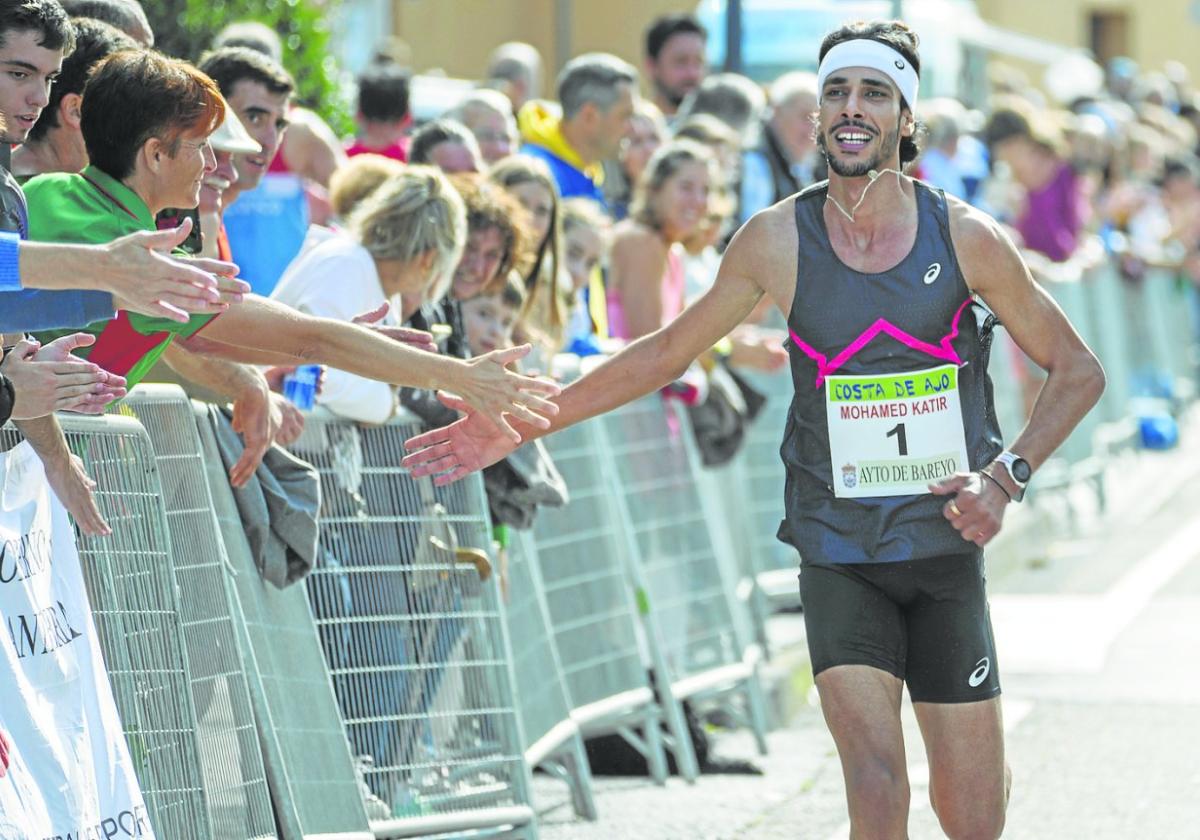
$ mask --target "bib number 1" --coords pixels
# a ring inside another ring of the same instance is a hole
[[[835,496],[848,498],[928,494],[928,484],[969,468],[956,366],[948,365],[909,373],[877,376],[829,376],[826,381],[827,414]]]

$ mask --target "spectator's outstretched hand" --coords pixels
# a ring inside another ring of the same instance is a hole
[[[416,349],[437,353],[438,347],[431,333],[422,330],[378,324],[378,322],[389,312],[390,304],[385,300],[375,310],[357,315],[352,319],[353,323],[365,326],[392,340],[406,344]]]
[[[230,304],[240,302],[250,288],[245,282],[233,278],[239,271],[235,264],[216,260],[172,258],[169,253],[186,239],[191,230],[192,220],[186,219],[180,226],[162,231],[134,233],[115,240],[104,247],[105,257],[98,268],[105,281],[102,285],[113,293],[117,307],[155,317],[163,317],[183,323],[187,321],[190,313],[220,313]]]
[[[72,453],[63,465],[45,462],[45,470],[48,483],[58,499],[71,515],[84,534],[91,536],[110,536],[112,530],[101,514],[95,499],[96,482],[87,475],[82,460]]]
[[[242,487],[253,477],[267,450],[275,439],[282,423],[282,416],[278,405],[272,400],[270,391],[265,386],[247,389],[233,404],[232,429],[242,436],[244,447],[242,455],[230,469],[230,484],[234,487]]]
[[[470,406],[460,398],[438,391],[438,400],[451,409],[466,412],[466,416],[447,426],[415,436],[406,441],[405,448],[411,453],[402,460],[402,466],[410,469],[414,477],[434,475],[434,483],[439,486],[451,483],[501,460],[513,452],[521,443],[512,439],[507,429],[502,429],[485,416],[472,411]]]
[[[505,415],[510,415],[521,421],[542,429],[550,428],[550,417],[558,415],[558,406],[538,395],[557,396],[561,390],[557,384],[548,380],[525,376],[508,370],[506,366],[517,362],[533,349],[529,343],[518,347],[498,350],[467,360],[470,370],[467,377],[457,385],[461,398],[473,411],[481,414],[510,438],[515,445],[521,443],[521,436],[509,423]]]
[[[109,403],[124,396],[126,392],[124,378],[107,372],[96,365],[71,355],[73,350],[93,344],[96,337],[85,333],[77,333],[57,339],[43,347],[36,341],[25,339],[17,343],[5,359],[0,369],[12,382],[15,396],[12,418],[17,420],[32,419],[48,415],[56,411],[71,411],[90,414],[101,414]]]

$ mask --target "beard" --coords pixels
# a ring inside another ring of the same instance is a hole
[[[879,145],[877,153],[870,159],[865,161],[850,161],[840,160],[831,153],[828,146],[825,133],[818,133],[817,144],[830,170],[841,177],[862,177],[867,175],[869,171],[885,168],[887,164],[898,149],[900,139],[898,127],[885,136]]]

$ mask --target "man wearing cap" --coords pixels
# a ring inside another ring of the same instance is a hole
[[[829,165],[830,178],[755,215],[732,240],[712,289],[662,330],[638,340],[563,391],[549,432],[602,413],[670,383],[697,356],[746,318],[765,294],[788,319],[794,398],[783,435],[785,517],[778,535],[802,554],[801,583],[811,658],[822,707],[842,760],[853,838],[906,839],[910,796],[900,715],[903,686],[907,684],[924,739],[929,765],[931,802],[948,837],[995,838],[1003,831],[1010,779],[1004,756],[998,668],[986,602],[981,548],[997,535],[1006,505],[1020,501],[1027,481],[1099,399],[1105,383],[1101,366],[1048,295],[1034,283],[1016,248],[992,218],[901,173],[918,151],[914,118],[920,71],[917,36],[904,23],[880,21],[847,25],[826,36],[820,49],[817,141]],[[986,374],[993,312],[1005,323],[1017,345],[1049,373],[1027,425],[1004,449]],[[469,415],[452,425],[411,439],[405,465],[444,484],[498,460],[512,450],[484,419]],[[527,441],[548,432],[519,426]]]

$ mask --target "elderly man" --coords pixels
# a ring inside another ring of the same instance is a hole
[[[41,175],[26,186],[33,222],[31,235],[38,239],[77,241],[153,228],[155,215],[165,207],[196,207],[205,175],[217,168],[208,139],[224,119],[225,105],[213,81],[190,65],[150,52],[111,55],[96,67],[87,85],[81,111],[81,127],[91,164],[80,173]],[[444,387],[459,394],[507,427],[506,414],[542,425],[546,421],[536,412],[549,404],[538,395],[557,391],[556,386],[507,371],[504,366],[526,355],[528,346],[464,361],[419,351],[357,325],[308,317],[252,295],[244,303],[217,317],[201,314],[181,323],[126,314],[87,325],[84,329],[97,338],[88,356],[136,384],[176,338],[195,349],[238,362],[270,364],[324,363],[368,378],[422,388]]]
[[[819,107],[815,74],[794,72],[779,77],[769,90],[769,112],[761,127],[756,145],[744,153],[742,163],[742,180],[740,194],[740,221],[744,223],[756,212],[794,194],[813,181],[814,167],[818,160],[813,118]]]
[[[489,166],[516,151],[517,137],[516,124],[510,109],[508,100],[498,90],[478,89],[470,93],[453,109],[445,116],[458,121],[468,128],[477,140],[484,162]]]

